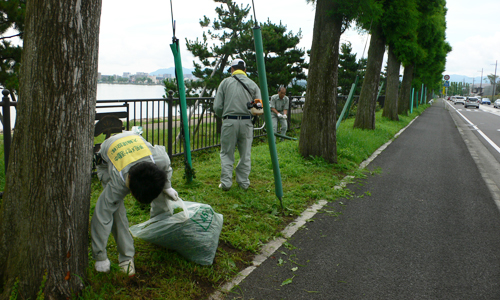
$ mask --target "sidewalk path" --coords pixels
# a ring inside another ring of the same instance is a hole
[[[366,168],[377,172],[346,186],[355,196],[328,204],[309,222],[228,294],[225,299],[480,299],[500,299],[500,213],[448,111],[444,109],[444,102],[438,101],[428,109]]]

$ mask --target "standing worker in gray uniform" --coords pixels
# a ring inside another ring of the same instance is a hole
[[[235,169],[236,177],[236,181],[240,187],[246,190],[250,184],[249,176],[251,169],[251,147],[253,139],[253,131],[252,114],[249,105],[256,99],[261,99],[261,93],[257,84],[247,77],[246,72],[246,65],[244,61],[240,59],[234,59],[231,64],[231,70],[232,76],[223,80],[218,87],[213,106],[215,114],[223,119],[221,138],[221,180],[219,187],[226,191],[230,189],[232,185],[232,177],[235,147],[237,146],[240,155],[240,159]]]
[[[134,198],[141,203],[147,204],[151,203],[151,218],[165,211],[168,207],[167,199],[178,200],[178,194],[171,186],[172,171],[169,158],[163,146],[153,146],[139,135],[132,132],[124,132],[105,139],[98,154],[97,173],[104,189],[97,201],[91,223],[92,247],[93,257],[96,262],[95,267],[98,272],[110,272],[110,262],[107,256],[106,247],[110,233],[114,235],[119,255],[119,265],[122,271],[131,276],[135,275],[135,268],[133,260],[135,251],[124,204],[124,199],[127,194],[131,193]]]
[[[272,112],[271,117],[272,115],[273,129],[274,133],[278,133],[278,122],[280,123],[281,127],[279,134],[286,135],[287,127],[287,115],[289,107],[289,100],[287,96],[285,96],[286,92],[286,88],[282,86],[278,89],[278,94],[273,95],[270,100],[270,107]]]

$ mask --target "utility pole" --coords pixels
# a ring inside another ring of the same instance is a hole
[[[490,99],[494,102],[495,100],[494,95],[495,97],[496,87],[496,76],[497,66],[497,62],[496,60],[495,67],[494,80],[493,84],[493,88],[492,99]]]
[[[480,87],[479,92],[482,97],[483,92],[482,94],[482,87],[483,73],[483,69],[482,67],[481,74],[481,75]]]

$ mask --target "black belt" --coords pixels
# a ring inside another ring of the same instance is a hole
[[[251,117],[249,116],[224,116],[223,119],[239,119],[237,120],[244,119],[251,119]]]

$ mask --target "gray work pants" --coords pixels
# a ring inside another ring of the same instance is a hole
[[[104,198],[98,200],[96,204],[91,222],[91,229],[93,256],[94,260],[99,261],[107,260],[107,253],[106,248],[110,232],[112,233],[117,245],[117,249],[119,254],[119,262],[133,259],[135,252],[133,242],[133,238],[129,231],[129,225],[123,200],[111,203]],[[97,172],[104,189],[110,180],[106,164],[97,165]],[[111,219],[103,212],[115,210]]]
[[[110,203],[107,199],[103,198],[98,200],[96,204],[91,222],[91,229],[93,256],[94,260],[99,261],[107,260],[107,253],[106,249],[110,233],[112,234],[116,242],[119,255],[119,262],[121,262],[133,259],[135,253],[134,242],[129,230],[129,225],[123,200]],[[169,210],[168,205],[167,198],[163,192],[151,203],[150,217],[152,218],[159,214]],[[107,164],[102,164],[97,166],[97,170],[98,176],[104,188],[110,181]],[[108,216],[105,212],[115,210],[110,220]]]
[[[229,189],[232,185],[232,178],[235,148],[237,147],[240,155],[240,159],[235,169],[236,177],[236,181],[242,189],[247,189],[250,184],[249,176],[251,169],[251,149],[253,138],[253,125],[250,119],[241,120],[225,119],[223,122],[221,136],[221,150],[220,154],[221,162],[221,183],[225,189]]]
[[[273,129],[274,133],[278,133],[282,135],[286,135],[287,129],[287,119],[282,118],[278,118],[276,114],[273,113],[272,115],[272,119]],[[280,132],[278,132],[278,122],[281,124]]]

